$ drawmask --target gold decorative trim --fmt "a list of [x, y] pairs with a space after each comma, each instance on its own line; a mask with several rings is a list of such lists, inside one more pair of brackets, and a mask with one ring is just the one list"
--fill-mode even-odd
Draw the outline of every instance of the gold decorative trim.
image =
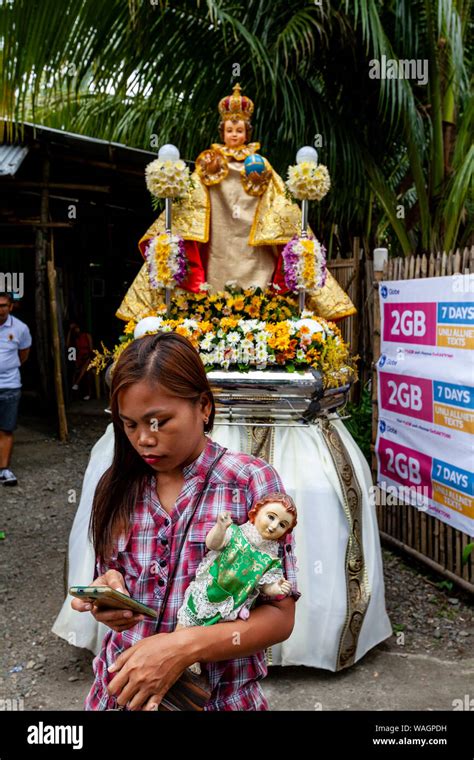
[[249, 156], [253, 154], [260, 149], [261, 145], [257, 142], [247, 144], [235, 148], [224, 145], [226, 144], [212, 143], [211, 148], [222, 153], [226, 158], [230, 158], [237, 161], [242, 161]]
[[[216, 185], [223, 181], [228, 176], [229, 170], [227, 159], [223, 153], [219, 150], [211, 148], [201, 152], [195, 162], [195, 169], [204, 185], [209, 186]], [[210, 162], [218, 157], [221, 162], [221, 166], [219, 170], [212, 174], [208, 172], [207, 167]]]
[[331, 317], [331, 321], [336, 322], [344, 318], [357, 314], [357, 310], [354, 306], [352, 309], [347, 311], [342, 314], [332, 318]]
[[349, 455], [337, 430], [329, 420], [321, 418], [319, 425], [333, 460], [343, 495], [343, 509], [349, 525], [349, 535], [345, 557], [346, 592], [347, 598], [347, 611], [339, 642], [336, 666], [337, 671], [348, 667], [354, 664], [359, 635], [370, 599], [370, 592], [363, 549], [362, 532], [362, 491]]
[[[273, 427], [257, 426], [250, 425], [250, 455], [261, 458], [271, 464], [273, 456], [273, 447], [274, 429]], [[265, 423], [267, 420], [270, 424], [271, 420], [263, 419], [259, 421]]]

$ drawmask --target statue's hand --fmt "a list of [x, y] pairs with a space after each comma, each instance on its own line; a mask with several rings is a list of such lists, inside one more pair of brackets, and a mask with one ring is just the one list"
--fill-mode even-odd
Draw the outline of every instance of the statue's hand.
[[227, 528], [231, 523], [232, 525], [232, 518], [229, 512], [225, 511], [218, 516], [217, 524], [221, 527], [227, 529]]
[[250, 172], [247, 176], [249, 180], [258, 185], [262, 185], [266, 183], [270, 180], [272, 174], [270, 170], [265, 170], [260, 173], [254, 171]]
[[206, 163], [206, 170], [208, 174], [216, 174], [221, 170], [222, 166], [222, 161], [220, 157], [213, 151], [209, 151], [204, 154], [204, 159]]
[[292, 587], [290, 582], [284, 578], [279, 581], [279, 584], [281, 589], [281, 593], [284, 594], [288, 595], [290, 592]]

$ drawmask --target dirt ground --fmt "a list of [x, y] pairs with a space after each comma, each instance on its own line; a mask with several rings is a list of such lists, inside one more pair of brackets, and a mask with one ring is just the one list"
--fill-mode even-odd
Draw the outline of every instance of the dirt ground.
[[[77, 401], [69, 410], [70, 438], [68, 443], [60, 444], [50, 421], [30, 414], [24, 407], [16, 433], [12, 468], [20, 481], [16, 488], [0, 487], [0, 530], [5, 530], [5, 539], [0, 541], [0, 699], [22, 699], [25, 710], [81, 710], [92, 679], [91, 652], [73, 647], [50, 631], [63, 601], [64, 565], [68, 536], [79, 498], [83, 474], [93, 445], [103, 432], [110, 420], [101, 401]], [[367, 710], [453, 710], [453, 700], [474, 698], [474, 610], [472, 600], [454, 588], [446, 589], [439, 578], [405, 558], [384, 550], [387, 607], [394, 629], [394, 636], [373, 650], [348, 671], [336, 674], [311, 668], [270, 668], [264, 687], [272, 710], [362, 709]], [[69, 489], [77, 489], [77, 504], [68, 502]]]

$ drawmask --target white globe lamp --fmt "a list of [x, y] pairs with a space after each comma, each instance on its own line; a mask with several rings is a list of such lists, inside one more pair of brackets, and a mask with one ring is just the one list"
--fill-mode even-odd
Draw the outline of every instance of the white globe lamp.
[[299, 149], [296, 155], [296, 163], [299, 164], [304, 163], [302, 162], [318, 163], [318, 154], [316, 150], [311, 146], [304, 146]]
[[179, 160], [180, 156], [179, 151], [177, 147], [171, 144], [166, 144], [161, 146], [158, 153], [158, 159], [165, 161], [175, 161]]
[[150, 316], [144, 318], [137, 323], [134, 330], [134, 339], [140, 338], [148, 333], [155, 333], [160, 330], [162, 325], [162, 321], [159, 317]]

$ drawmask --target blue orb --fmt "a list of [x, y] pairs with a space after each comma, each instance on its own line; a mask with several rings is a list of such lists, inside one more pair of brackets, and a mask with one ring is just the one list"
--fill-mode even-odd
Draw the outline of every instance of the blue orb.
[[260, 175], [265, 169], [265, 163], [263, 157], [258, 154], [254, 154], [249, 156], [245, 159], [244, 164], [245, 172], [247, 176], [252, 172], [256, 172]]

